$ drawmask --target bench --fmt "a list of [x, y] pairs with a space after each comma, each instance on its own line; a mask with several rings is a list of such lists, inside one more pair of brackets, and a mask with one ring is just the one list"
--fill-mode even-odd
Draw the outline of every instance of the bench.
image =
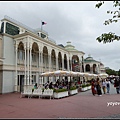
[[25, 88], [23, 92], [21, 92], [21, 97], [25, 96], [29, 96], [27, 97], [30, 98], [32, 93], [32, 89], [27, 88], [26, 90]]
[[42, 97], [49, 96], [50, 97], [50, 101], [52, 96], [54, 99], [53, 95], [53, 89], [51, 89], [47, 88], [49, 89], [44, 89], [43, 94], [42, 92]]
[[34, 96], [39, 96], [39, 99], [42, 95], [42, 89], [34, 89], [34, 90], [31, 95], [31, 97]]

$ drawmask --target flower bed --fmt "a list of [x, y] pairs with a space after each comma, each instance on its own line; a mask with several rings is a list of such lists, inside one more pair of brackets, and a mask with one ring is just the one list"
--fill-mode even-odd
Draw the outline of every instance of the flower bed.
[[74, 86], [72, 87], [70, 87], [70, 95], [73, 95], [78, 93], [78, 89]]
[[53, 93], [54, 98], [60, 98], [68, 96], [68, 90], [64, 88], [65, 89], [54, 89], [54, 95]]
[[83, 84], [81, 90], [82, 91], [87, 91], [88, 89], [87, 85]]
[[88, 90], [87, 87], [83, 87], [85, 88], [81, 88], [81, 91], [87, 91]]
[[86, 84], [87, 88], [87, 90], [90, 90], [91, 88], [91, 84]]

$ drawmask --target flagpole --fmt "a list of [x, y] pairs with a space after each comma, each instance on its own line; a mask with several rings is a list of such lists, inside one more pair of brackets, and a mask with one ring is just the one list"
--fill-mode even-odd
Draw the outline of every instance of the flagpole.
[[42, 30], [42, 19], [41, 21], [41, 32]]

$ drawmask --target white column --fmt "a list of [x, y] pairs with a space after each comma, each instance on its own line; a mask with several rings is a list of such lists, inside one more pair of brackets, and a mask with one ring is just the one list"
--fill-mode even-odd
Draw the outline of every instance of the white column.
[[58, 56], [56, 54], [56, 70], [58, 70]]
[[41, 61], [42, 73], [43, 71], [43, 53], [41, 51]]
[[25, 63], [24, 61], [25, 67], [25, 72], [24, 81], [24, 85], [27, 85], [26, 80], [26, 44], [24, 44], [25, 54]]
[[39, 80], [39, 84], [41, 84], [40, 76], [41, 72], [40, 66], [41, 68], [41, 64], [40, 60], [41, 62], [40, 55], [40, 48], [39, 50], [39, 67], [38, 65], [39, 69], [39, 74], [38, 78]]
[[27, 40], [27, 85], [29, 85], [29, 42]]
[[[41, 69], [42, 67], [41, 72], [43, 72], [43, 53], [41, 51]], [[42, 78], [42, 81], [41, 81], [43, 85], [43, 76]]]
[[84, 70], [82, 71], [86, 72], [85, 65], [83, 62]]
[[15, 77], [15, 91], [17, 91], [17, 82], [18, 84], [17, 77], [17, 58], [18, 60], [17, 55], [18, 57], [17, 52], [17, 42], [15, 47], [16, 57], [16, 64]]
[[72, 59], [70, 60], [71, 62], [71, 71], [72, 69]]
[[70, 71], [69, 61], [69, 57], [67, 60], [67, 70]]
[[79, 60], [79, 69], [81, 73], [81, 56], [80, 55], [78, 56]]
[[62, 70], [64, 70], [64, 54], [62, 54]]
[[33, 58], [31, 56], [32, 52], [31, 54], [32, 49], [30, 45], [30, 85], [32, 85], [32, 81], [31, 68], [31, 60], [32, 62], [31, 58]]
[[49, 55], [49, 71], [51, 71], [51, 50], [48, 51], [50, 51], [48, 57]]
[[82, 62], [81, 60], [80, 67], [80, 72], [84, 72], [82, 70]]
[[4, 23], [4, 29], [3, 33], [5, 33], [6, 29], [6, 20]]

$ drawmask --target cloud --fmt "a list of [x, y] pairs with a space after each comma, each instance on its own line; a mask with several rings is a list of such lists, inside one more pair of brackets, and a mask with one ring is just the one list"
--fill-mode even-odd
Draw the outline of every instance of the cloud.
[[1, 7], [0, 18], [3, 19], [5, 14], [12, 18], [24, 24], [33, 29], [37, 28], [41, 29], [41, 21], [43, 21], [47, 23], [47, 24], [43, 26], [43, 30], [47, 31], [49, 35], [49, 37], [56, 41], [57, 44], [62, 44], [65, 46], [67, 41], [71, 41], [71, 42], [75, 47], [77, 50], [85, 52], [85, 56], [83, 57], [87, 57], [89, 53], [94, 59], [99, 61], [101, 58], [101, 60], [105, 66], [105, 67], [109, 67], [118, 71], [120, 67], [119, 63], [120, 59], [119, 50], [120, 52], [120, 41], [115, 41], [111, 43], [104, 44], [97, 41], [96, 40], [97, 37], [106, 32], [107, 33], [111, 31], [117, 33], [118, 35], [120, 34], [119, 29], [119, 23], [114, 23], [108, 26], [103, 25], [104, 21], [112, 17], [105, 12], [114, 8], [112, 6], [112, 1], [105, 1], [105, 4], [99, 9], [95, 8], [95, 3], [96, 5], [97, 1], [68, 1], [70, 2], [64, 1], [30, 1], [32, 2], [24, 1], [25, 2], [19, 1], [14, 1], [10, 2], [6, 1], [8, 2], [0, 2], [0, 9]]

